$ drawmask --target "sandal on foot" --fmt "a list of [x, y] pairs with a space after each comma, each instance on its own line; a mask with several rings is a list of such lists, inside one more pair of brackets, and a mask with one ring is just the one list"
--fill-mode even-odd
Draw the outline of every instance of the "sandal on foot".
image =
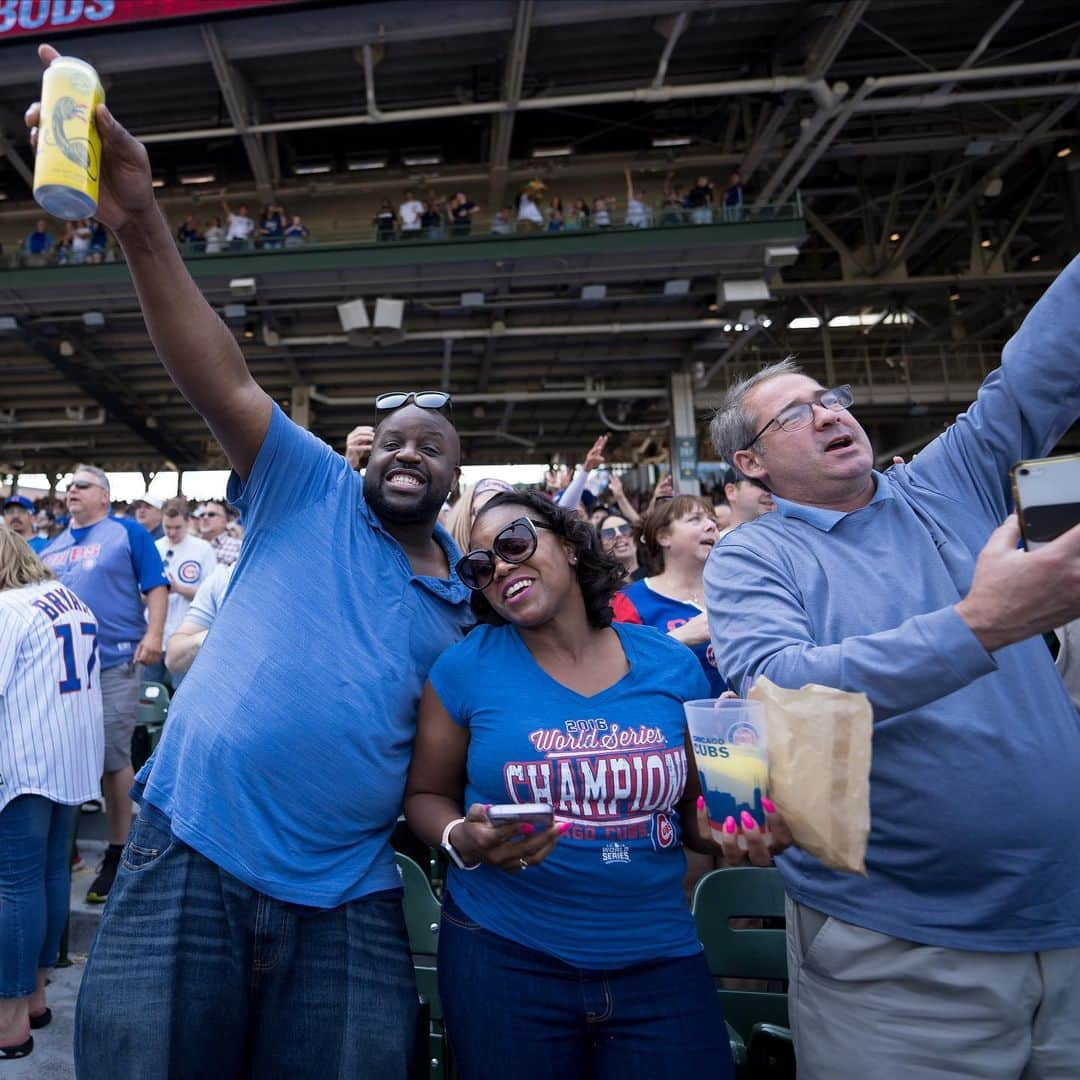
[[0, 1061], [19, 1059], [28, 1056], [32, 1051], [34, 1047], [34, 1041], [32, 1036], [23, 1043], [17, 1046], [7, 1047], [0, 1047]]
[[52, 1018], [51, 1008], [46, 1007], [43, 1012], [36, 1016], [32, 1015], [28, 1018], [32, 1030], [38, 1030], [48, 1026], [51, 1022]]

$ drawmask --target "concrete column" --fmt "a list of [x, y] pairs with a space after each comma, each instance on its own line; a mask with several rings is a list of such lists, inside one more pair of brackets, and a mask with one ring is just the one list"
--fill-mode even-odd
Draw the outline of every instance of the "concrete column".
[[310, 387], [303, 385], [294, 385], [291, 389], [291, 399], [290, 416], [294, 423], [305, 429], [310, 429]]
[[688, 372], [672, 372], [669, 383], [671, 400], [672, 431], [671, 442], [672, 472], [675, 489], [680, 494], [700, 494], [700, 483], [697, 476], [697, 438], [692, 375]]

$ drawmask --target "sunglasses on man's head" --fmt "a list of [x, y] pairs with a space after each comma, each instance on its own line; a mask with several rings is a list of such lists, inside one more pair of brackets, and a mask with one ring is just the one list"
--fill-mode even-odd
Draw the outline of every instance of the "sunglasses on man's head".
[[459, 560], [456, 566], [457, 573], [464, 584], [473, 591], [479, 591], [487, 587], [494, 579], [497, 560], [517, 565], [526, 561], [535, 553], [538, 543], [537, 528], [552, 529], [549, 525], [524, 516], [511, 522], [494, 536], [491, 549], [476, 549], [469, 552]]
[[379, 395], [375, 400], [375, 407], [377, 411], [393, 411], [411, 403], [421, 408], [433, 410], [439, 410], [451, 406], [451, 396], [448, 392], [429, 390], [411, 392], [390, 392]]
[[622, 525], [610, 527], [604, 527], [599, 530], [600, 535], [603, 540], [611, 540], [618, 536], [626, 537], [631, 535], [633, 531], [633, 527], [627, 523], [623, 523]]

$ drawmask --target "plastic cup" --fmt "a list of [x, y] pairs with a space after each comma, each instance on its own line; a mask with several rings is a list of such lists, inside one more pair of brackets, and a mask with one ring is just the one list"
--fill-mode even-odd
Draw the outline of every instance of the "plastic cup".
[[760, 702], [738, 699], [700, 699], [683, 703], [711, 829], [715, 840], [721, 840], [725, 820], [733, 816], [738, 823], [742, 812], [749, 812], [761, 827], [765, 825], [762, 797], [767, 793], [768, 762], [764, 707]]

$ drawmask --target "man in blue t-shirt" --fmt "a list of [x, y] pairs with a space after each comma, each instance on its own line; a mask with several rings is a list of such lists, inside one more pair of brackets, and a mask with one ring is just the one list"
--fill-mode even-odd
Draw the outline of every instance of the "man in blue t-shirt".
[[[141, 809], [86, 969], [76, 1017], [76, 1063], [81, 1080], [131, 1076], [363, 1076], [405, 1080], [413, 1047], [418, 1001], [390, 836], [400, 810], [419, 697], [431, 664], [471, 620], [467, 590], [451, 571], [459, 553], [436, 520], [457, 473], [460, 441], [444, 412], [408, 394], [382, 413], [364, 477], [325, 444], [293, 423], [251, 377], [237, 343], [192, 282], [154, 199], [146, 151], [101, 107], [96, 116], [106, 162], [98, 211], [120, 241], [155, 348], [170, 376], [205, 420], [234, 467], [227, 497], [243, 511], [246, 537], [223, 606], [176, 696], [160, 745], [136, 781]], [[138, 951], [138, 978], [132, 980], [132, 933], [152, 946]], [[147, 1020], [168, 1038], [146, 1038]]]
[[1046, 456], [1080, 414], [1080, 262], [1077, 257], [1031, 310], [968, 410], [911, 461], [877, 473], [870, 441], [851, 411], [851, 387], [824, 388], [785, 360], [731, 387], [712, 428], [719, 456], [771, 489], [777, 509], [729, 533], [711, 552], [703, 580], [719, 669], [740, 689], [761, 674], [789, 689], [813, 683], [866, 694], [874, 710], [871, 817], [866, 876], [837, 873], [797, 848], [778, 858], [789, 896], [789, 997], [800, 1077], [901, 1077], [912, 1080], [961, 1074], [996, 1079], [1080, 1076], [1080, 724], [1040, 634], [1080, 615], [1080, 527], [1036, 551], [1023, 551], [1008, 479], [1019, 460]]
[[86, 894], [90, 903], [103, 903], [109, 894], [132, 819], [129, 791], [133, 780], [131, 748], [140, 683], [137, 665], [152, 665], [161, 661], [169, 585], [159, 555], [148, 532], [134, 520], [110, 517], [110, 493], [108, 475], [93, 465], [77, 465], [67, 491], [70, 525], [42, 551], [41, 558], [64, 584], [91, 608], [97, 618], [97, 673], [87, 672], [87, 677], [100, 679], [105, 725], [105, 750], [103, 786], [108, 820], [108, 846], [100, 872]]
[[3, 520], [5, 525], [24, 539], [33, 552], [38, 553], [48, 544], [48, 540], [34, 535], [34, 507], [32, 502], [27, 496], [11, 494], [3, 503]]

